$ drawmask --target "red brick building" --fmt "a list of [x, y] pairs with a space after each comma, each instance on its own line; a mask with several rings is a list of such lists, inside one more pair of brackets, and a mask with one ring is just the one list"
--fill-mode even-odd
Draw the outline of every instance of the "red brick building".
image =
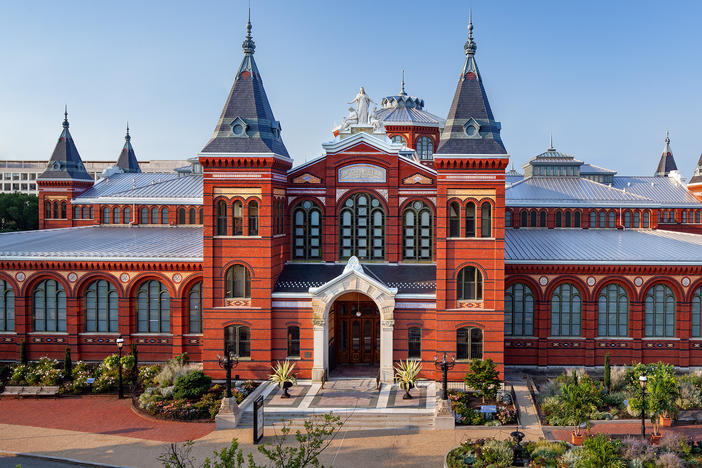
[[[186, 351], [214, 377], [224, 376], [216, 361], [225, 348], [240, 356], [236, 373], [243, 378], [266, 378], [275, 360], [296, 359], [299, 377], [318, 380], [350, 365], [390, 382], [394, 362], [401, 359], [422, 359], [425, 377], [438, 377], [431, 359], [444, 351], [458, 359], [450, 378], [460, 379], [472, 358], [492, 358], [499, 366], [600, 365], [606, 352], [617, 362], [666, 360], [680, 366], [702, 366], [702, 238], [700, 234], [702, 205], [668, 169], [653, 177], [624, 177], [550, 148], [524, 165], [524, 174], [506, 170], [509, 160], [476, 63], [471, 24], [454, 98], [445, 120], [425, 111], [423, 99], [402, 92], [382, 99], [380, 110], [370, 110], [363, 90], [321, 157], [294, 168], [264, 88], [249, 24], [241, 63], [213, 135], [190, 167], [163, 174], [141, 174], [129, 134], [112, 174], [94, 184], [87, 175], [65, 118], [62, 132], [46, 171], [39, 178], [41, 231], [0, 234], [0, 360], [17, 360], [20, 342], [25, 339], [30, 360], [47, 354], [59, 357], [68, 345], [75, 359], [97, 360], [114, 351], [118, 335], [138, 344], [142, 361], [161, 361]], [[668, 141], [663, 157], [673, 159]]]

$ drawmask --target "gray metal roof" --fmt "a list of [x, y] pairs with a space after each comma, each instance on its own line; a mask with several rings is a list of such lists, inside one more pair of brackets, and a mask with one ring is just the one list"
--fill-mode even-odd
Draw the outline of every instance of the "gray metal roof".
[[580, 168], [580, 174], [616, 174], [616, 171], [611, 170], [594, 165], [590, 164], [582, 164]]
[[89, 226], [69, 228], [5, 233], [0, 234], [0, 260], [109, 261], [203, 261], [203, 236], [202, 227], [150, 227], [128, 226], [120, 227]]
[[668, 177], [658, 177], [654, 176], [648, 177], [614, 176], [613, 183], [614, 188], [625, 190], [629, 193], [648, 198], [654, 202], [666, 207], [695, 207], [700, 208], [701, 203], [689, 192], [685, 186]]
[[200, 203], [202, 202], [203, 192], [203, 175], [187, 175], [147, 185], [134, 189], [114, 194], [112, 198], [118, 197], [122, 198], [155, 199], [199, 199]]
[[[441, 127], [445, 123], [443, 119], [420, 108], [403, 105], [401, 100], [390, 102], [396, 105], [381, 108], [376, 111], [376, 118], [385, 124], [396, 125], [401, 125], [405, 124]], [[388, 98], [385, 98], [384, 103]]]
[[573, 264], [672, 265], [702, 265], [702, 235], [656, 230], [573, 229], [510, 229], [505, 231], [505, 263], [510, 264]]
[[527, 178], [506, 188], [506, 205], [511, 206], [572, 206], [576, 205], [593, 206], [648, 206], [653, 202], [649, 199], [583, 178], [575, 177], [557, 177], [537, 177]]
[[117, 173], [98, 181], [93, 187], [74, 199], [74, 203], [100, 203], [104, 199], [147, 186], [164, 182], [179, 178], [177, 173], [172, 172], [170, 173]]

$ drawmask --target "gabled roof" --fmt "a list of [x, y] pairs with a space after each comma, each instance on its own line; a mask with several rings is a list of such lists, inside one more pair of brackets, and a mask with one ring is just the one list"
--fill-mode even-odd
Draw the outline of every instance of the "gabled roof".
[[[476, 46], [472, 36], [472, 19], [468, 25], [469, 37], [464, 47], [466, 55], [466, 59], [457, 86], [452, 104], [447, 117], [435, 158], [444, 155], [502, 155], [507, 156], [507, 152], [501, 140], [500, 133], [501, 125], [494, 118], [475, 59]], [[473, 130], [466, 127], [478, 127]]]
[[92, 187], [73, 200], [80, 202], [85, 199], [93, 199], [107, 196], [152, 184], [180, 177], [175, 173], [136, 173], [132, 174], [120, 173], [116, 173], [108, 177], [101, 179]]
[[644, 197], [664, 207], [686, 207], [695, 206], [699, 208], [702, 203], [688, 191], [686, 187], [672, 178], [651, 176], [644, 177], [624, 176], [614, 176], [612, 187], [625, 190], [629, 193]]
[[74, 204], [91, 203], [140, 203], [163, 204], [201, 204], [203, 197], [203, 176], [199, 174], [184, 176], [169, 173], [167, 174], [148, 174], [152, 177], [134, 177], [148, 175], [146, 174], [117, 174], [102, 180], [92, 188], [74, 200]]
[[37, 177], [38, 180], [47, 179], [77, 180], [82, 181], [93, 181], [92, 177], [87, 173], [69, 130], [69, 124], [66, 111], [64, 115], [63, 129], [45, 171]]
[[116, 166], [126, 173], [140, 173], [141, 171], [140, 167], [133, 148], [131, 144], [131, 139], [128, 124], [125, 137], [125, 143], [117, 161]]
[[663, 177], [668, 175], [670, 171], [677, 170], [677, 166], [673, 157], [672, 151], [670, 147], [670, 140], [668, 131], [666, 131], [665, 145], [656, 171], [655, 176]]
[[689, 184], [695, 184], [702, 183], [702, 153], [699, 158], [692, 178], [690, 179]]
[[251, 25], [250, 18], [247, 27], [247, 35], [242, 45], [244, 56], [238, 70], [232, 87], [219, 119], [212, 138], [202, 150], [201, 154], [275, 154], [286, 158], [290, 157], [281, 137], [281, 124], [275, 119], [264, 88], [261, 76], [254, 59], [255, 44], [251, 36]]
[[346, 138], [334, 140], [329, 142], [323, 143], [322, 146], [327, 154], [334, 154], [348, 149], [358, 144], [363, 143], [368, 144], [379, 151], [391, 154], [398, 154], [398, 152], [402, 150], [404, 144], [398, 143], [394, 143], [386, 138], [380, 138], [377, 136], [364, 132], [358, 132]]

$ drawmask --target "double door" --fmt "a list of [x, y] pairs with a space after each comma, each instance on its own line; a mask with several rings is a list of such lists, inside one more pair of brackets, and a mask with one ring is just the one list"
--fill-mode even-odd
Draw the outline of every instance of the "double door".
[[374, 303], [337, 303], [335, 311], [336, 362], [340, 364], [346, 363], [357, 364], [379, 364], [380, 346], [380, 325], [379, 314]]

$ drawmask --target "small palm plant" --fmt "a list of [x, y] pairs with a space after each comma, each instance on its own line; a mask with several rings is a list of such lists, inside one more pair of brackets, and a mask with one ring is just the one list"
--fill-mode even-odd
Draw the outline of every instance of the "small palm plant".
[[412, 397], [409, 391], [414, 388], [418, 377], [418, 375], [422, 368], [422, 365], [420, 361], [407, 359], [407, 361], [399, 361], [395, 368], [395, 379], [399, 387], [405, 390], [405, 394], [402, 399], [411, 399]]
[[284, 392], [281, 398], [290, 398], [290, 394], [288, 393], [288, 389], [297, 383], [294, 373], [295, 363], [286, 360], [282, 363], [277, 360], [277, 365], [272, 368], [273, 372], [270, 376], [270, 381], [277, 384]]

